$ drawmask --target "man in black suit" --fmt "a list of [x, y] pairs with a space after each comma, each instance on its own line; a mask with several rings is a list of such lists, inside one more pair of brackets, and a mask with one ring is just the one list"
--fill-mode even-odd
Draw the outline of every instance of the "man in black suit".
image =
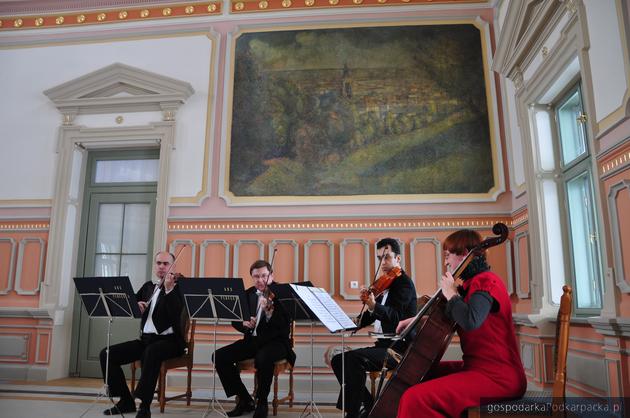
[[[154, 270], [159, 282], [148, 281], [137, 291], [136, 297], [142, 315], [141, 326], [142, 333], [140, 339], [117, 344], [110, 347], [108, 381], [110, 396], [119, 396], [120, 400], [115, 406], [104, 411], [105, 416], [128, 413], [136, 411], [134, 398], [139, 398], [141, 402], [136, 418], [147, 418], [151, 417], [150, 406], [154, 394], [162, 361], [182, 355], [185, 348], [185, 340], [182, 327], [183, 300], [173, 274], [168, 272], [175, 257], [167, 252], [156, 253]], [[141, 375], [133, 396], [128, 389], [121, 365], [130, 363], [141, 359]], [[105, 348], [100, 353], [101, 369], [105, 377], [107, 353]]]
[[[256, 315], [243, 322], [232, 322], [233, 327], [244, 334], [244, 338], [217, 350], [212, 357], [215, 367], [227, 396], [238, 395], [238, 401], [234, 409], [226, 413], [230, 417], [235, 417], [254, 410], [254, 418], [267, 418], [268, 408], [267, 400], [273, 377], [274, 363], [281, 359], [286, 359], [293, 365], [295, 361], [295, 354], [292, 350], [289, 337], [291, 323], [287, 314], [279, 303], [275, 303], [264, 295], [274, 290], [272, 267], [266, 260], [258, 260], [251, 265], [250, 274], [254, 281], [254, 286], [247, 289], [246, 294], [250, 311]], [[248, 392], [241, 379], [237, 366], [237, 362], [254, 357], [257, 377], [256, 405]]]
[[[367, 309], [360, 319], [359, 328], [374, 324], [375, 333], [394, 334], [399, 321], [414, 316], [416, 312], [416, 294], [415, 287], [412, 281], [400, 267], [400, 247], [397, 241], [391, 238], [384, 238], [377, 243], [377, 256], [380, 261], [380, 272], [384, 275], [390, 275], [394, 278], [389, 288], [377, 297], [366, 289], [361, 289], [362, 298], [365, 302]], [[381, 370], [391, 343], [390, 338], [379, 338], [373, 346], [345, 352], [345, 404], [346, 418], [367, 417], [371, 409], [373, 402], [372, 396], [365, 386], [366, 376], [366, 371], [377, 371]], [[342, 380], [342, 354], [337, 354], [331, 361], [332, 368], [340, 384]], [[407, 344], [402, 341], [397, 341], [392, 348], [399, 353], [404, 353]], [[342, 410], [342, 396], [341, 391], [337, 403], [337, 408]], [[390, 357], [388, 361], [388, 368], [395, 368], [395, 362]]]

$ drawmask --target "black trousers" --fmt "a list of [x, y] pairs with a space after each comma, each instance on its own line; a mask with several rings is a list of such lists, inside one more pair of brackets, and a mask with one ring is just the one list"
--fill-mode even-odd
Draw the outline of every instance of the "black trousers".
[[[348, 417], [358, 416], [360, 409], [362, 403], [369, 407], [374, 402], [370, 392], [366, 389], [366, 373], [369, 371], [378, 371], [382, 370], [383, 362], [387, 354], [387, 348], [374, 346], [347, 351], [342, 354], [345, 356], [344, 364], [345, 372], [345, 410]], [[341, 353], [334, 356], [331, 361], [331, 365], [337, 379], [340, 384], [342, 383], [342, 355]], [[342, 410], [342, 394], [340, 389], [340, 391], [336, 407]], [[388, 368], [394, 368], [396, 364], [393, 359], [389, 358], [387, 364]]]
[[222, 384], [227, 397], [238, 395], [242, 399], [247, 399], [249, 394], [241, 379], [236, 363], [246, 359], [254, 358], [257, 375], [257, 387], [256, 398], [260, 401], [267, 401], [268, 396], [273, 378], [274, 363], [279, 360], [286, 358], [288, 356], [286, 345], [279, 341], [272, 341], [259, 348], [258, 348], [254, 338], [248, 339], [242, 339], [219, 349], [213, 355], [213, 362]]
[[[149, 406], [153, 398], [162, 361], [183, 354], [181, 347], [174, 335], [161, 336], [153, 334], [143, 334], [141, 339], [124, 342], [110, 346], [108, 382], [110, 397], [130, 398], [131, 394], [127, 385], [121, 365], [132, 363], [137, 360], [141, 360], [141, 375], [133, 396], [140, 399], [142, 403]], [[101, 370], [105, 379], [106, 361], [106, 348], [100, 352]]]

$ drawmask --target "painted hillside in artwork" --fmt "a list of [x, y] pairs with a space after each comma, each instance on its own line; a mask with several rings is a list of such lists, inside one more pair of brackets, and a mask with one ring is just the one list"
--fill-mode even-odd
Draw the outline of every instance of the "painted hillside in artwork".
[[397, 194], [413, 195], [434, 194], [487, 193], [495, 184], [480, 32], [475, 26], [461, 24], [305, 30], [249, 33], [242, 34], [236, 39], [235, 52], [232, 118], [229, 142], [229, 190], [236, 196], [335, 196]]

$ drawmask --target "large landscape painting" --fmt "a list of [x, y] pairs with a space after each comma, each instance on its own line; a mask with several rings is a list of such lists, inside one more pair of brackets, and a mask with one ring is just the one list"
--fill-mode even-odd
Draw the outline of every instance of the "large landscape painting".
[[235, 48], [231, 134], [229, 140], [229, 190], [235, 197], [270, 196], [341, 196], [374, 195], [484, 194], [494, 187], [493, 160], [480, 31], [472, 24], [434, 25], [301, 30], [243, 33], [236, 39]]

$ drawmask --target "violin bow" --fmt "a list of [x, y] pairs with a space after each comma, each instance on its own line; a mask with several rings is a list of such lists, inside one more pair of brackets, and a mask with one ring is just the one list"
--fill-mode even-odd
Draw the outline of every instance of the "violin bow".
[[[352, 331], [351, 335], [357, 334], [355, 333], [362, 328], [359, 327], [362, 321], [362, 318], [364, 314], [366, 305], [366, 302], [363, 302], [363, 305], [358, 317], [357, 325], [358, 327], [354, 330]], [[381, 267], [383, 259], [384, 259], [389, 252], [385, 250], [382, 256], [379, 260], [379, 263], [375, 272], [371, 285], [373, 285], [376, 280], [377, 277]]]
[[[263, 294], [267, 300], [268, 305], [270, 303], [269, 292], [269, 279], [270, 277], [273, 273], [273, 265], [277, 251], [278, 251], [276, 247], [274, 249], [271, 260], [270, 265], [271, 270], [270, 271], [265, 282], [265, 287], [263, 291]], [[258, 311], [260, 308], [258, 305], [257, 309], [256, 316], [258, 316]]]

